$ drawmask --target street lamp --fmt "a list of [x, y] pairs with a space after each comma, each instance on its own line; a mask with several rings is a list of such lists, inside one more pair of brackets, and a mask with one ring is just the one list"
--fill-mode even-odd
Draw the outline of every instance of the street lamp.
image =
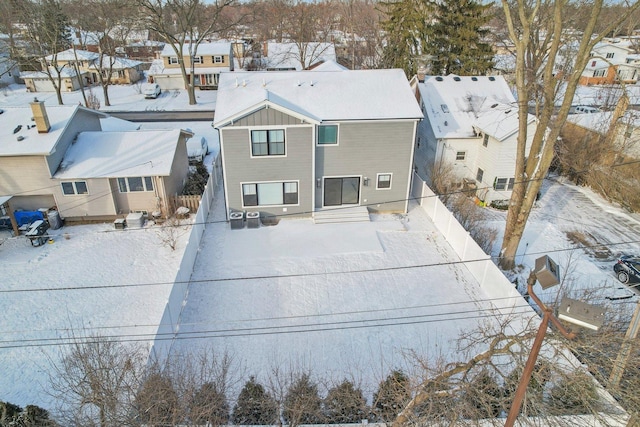
[[[533, 290], [536, 280], [540, 282], [542, 288], [546, 289], [560, 283], [559, 267], [549, 256], [544, 256], [535, 260], [535, 267], [531, 272], [527, 282], [527, 292], [543, 312], [542, 320], [525, 365], [523, 373], [515, 393], [513, 401], [505, 423], [505, 427], [513, 427], [520, 410], [525, 394], [528, 385], [536, 363], [549, 322], [551, 321], [565, 338], [571, 339], [575, 337], [575, 333], [571, 332], [565, 328], [549, 307], [542, 303]], [[588, 304], [566, 298], [562, 300], [559, 316], [563, 320], [596, 330], [601, 326], [604, 316], [604, 311]]]

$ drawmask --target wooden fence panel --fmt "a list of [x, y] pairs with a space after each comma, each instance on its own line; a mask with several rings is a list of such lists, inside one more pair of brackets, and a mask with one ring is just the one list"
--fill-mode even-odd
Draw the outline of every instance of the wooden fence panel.
[[193, 213], [197, 212], [201, 199], [201, 195], [179, 195], [171, 198], [171, 212], [173, 213], [180, 207], [186, 207]]

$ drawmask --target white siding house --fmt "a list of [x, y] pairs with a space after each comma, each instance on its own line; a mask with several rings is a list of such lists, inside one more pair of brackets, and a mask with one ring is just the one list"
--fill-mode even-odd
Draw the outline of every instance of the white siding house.
[[[514, 181], [518, 126], [518, 110], [515, 99], [503, 77], [499, 76], [462, 77], [452, 75], [428, 77], [418, 84], [420, 104], [426, 119], [419, 124], [415, 163], [415, 169], [426, 179], [431, 180], [434, 166], [439, 163], [451, 164], [457, 180], [461, 183], [465, 180], [476, 182], [478, 198], [486, 203], [510, 198]], [[536, 127], [535, 116], [529, 115], [529, 140], [533, 137]]]

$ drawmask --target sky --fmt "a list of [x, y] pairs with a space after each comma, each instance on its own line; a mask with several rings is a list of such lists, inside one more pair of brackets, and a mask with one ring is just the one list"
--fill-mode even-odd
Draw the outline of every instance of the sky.
[[[407, 215], [372, 215], [371, 223], [314, 225], [310, 219], [284, 219], [276, 226], [232, 231], [224, 221], [224, 206], [219, 191], [193, 272], [189, 296], [184, 307], [176, 349], [210, 345], [233, 354], [239, 371], [263, 379], [275, 368], [308, 369], [336, 381], [350, 375], [369, 395], [391, 368], [412, 366], [412, 352], [428, 357], [458, 357], [454, 342], [461, 331], [472, 329], [492, 305], [463, 264], [443, 265], [456, 255], [419, 206], [412, 203]], [[65, 350], [63, 344], [71, 336], [98, 334], [125, 336], [139, 333], [142, 344], [149, 346], [160, 321], [187, 237], [183, 234], [175, 252], [162, 244], [162, 230], [148, 222], [143, 229], [118, 231], [109, 223], [60, 228], [52, 231], [53, 243], [33, 248], [27, 239], [0, 230], [0, 398], [18, 405], [34, 404], [51, 408], [52, 401], [45, 391], [51, 366]], [[640, 253], [640, 217], [613, 206], [588, 189], [553, 178], [545, 180], [541, 198], [532, 213], [516, 260], [525, 267], [511, 278], [523, 280], [537, 257], [549, 253], [564, 271], [563, 286], [540, 292], [545, 302], [554, 302], [561, 288], [580, 294], [584, 289], [593, 292], [592, 303], [605, 304], [617, 312], [632, 312], [639, 296], [616, 280], [611, 267], [620, 253]], [[133, 95], [113, 104], [150, 108], [182, 108], [180, 93], [173, 102], [160, 105]], [[496, 256], [506, 213], [484, 208], [487, 224], [499, 232], [493, 252]], [[30, 101], [32, 97], [12, 88], [0, 93], [0, 106]], [[147, 124], [142, 126], [189, 127], [200, 134], [211, 130], [208, 122]], [[583, 250], [580, 242], [607, 244], [608, 251]], [[212, 106], [216, 102], [212, 92], [200, 92]], [[118, 87], [114, 92], [126, 92], [129, 87]], [[431, 267], [405, 268], [429, 263]], [[76, 102], [70, 95], [64, 102]], [[531, 313], [525, 304], [522, 312]]]

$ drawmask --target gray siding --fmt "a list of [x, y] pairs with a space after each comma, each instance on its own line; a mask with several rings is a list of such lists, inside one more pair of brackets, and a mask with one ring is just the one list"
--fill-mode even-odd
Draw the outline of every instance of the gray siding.
[[[412, 169], [412, 150], [414, 138], [414, 122], [373, 121], [365, 123], [339, 123], [338, 146], [325, 145], [316, 147], [316, 178], [350, 176], [369, 177], [369, 186], [364, 186], [361, 179], [360, 204], [367, 205], [372, 211], [385, 211], [404, 212], [410, 173]], [[376, 189], [376, 176], [382, 173], [392, 173], [391, 189]], [[315, 204], [316, 208], [322, 207], [322, 190], [317, 190]]]
[[272, 108], [264, 108], [257, 111], [234, 122], [233, 126], [263, 126], [267, 125], [271, 126], [284, 125], [296, 125], [301, 123], [300, 119], [290, 116]]
[[[225, 175], [225, 184], [228, 201], [228, 208], [234, 210], [256, 210], [277, 215], [294, 215], [307, 214], [314, 209], [312, 197], [313, 187], [312, 173], [313, 167], [313, 127], [309, 125], [292, 127], [273, 125], [273, 128], [285, 128], [285, 156], [267, 156], [251, 159], [250, 129], [229, 127], [221, 129], [222, 151]], [[267, 207], [263, 206], [243, 208], [242, 195], [241, 183], [272, 182], [298, 181], [298, 192], [299, 204], [282, 206]]]

